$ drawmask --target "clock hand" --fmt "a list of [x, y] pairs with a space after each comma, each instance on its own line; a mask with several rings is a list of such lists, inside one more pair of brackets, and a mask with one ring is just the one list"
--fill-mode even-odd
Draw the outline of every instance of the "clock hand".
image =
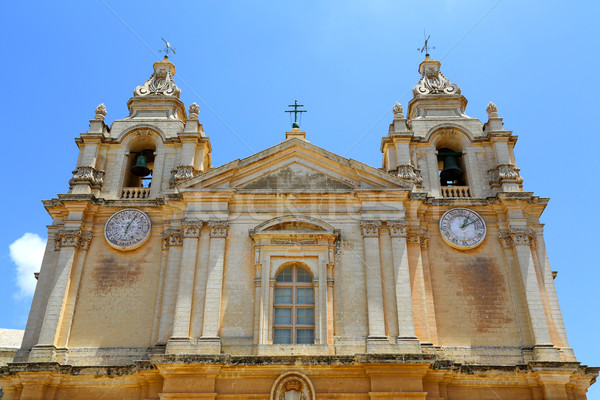
[[468, 224], [469, 217], [467, 217], [463, 222], [463, 224], [459, 227], [462, 229], [464, 229]]
[[127, 236], [126, 235], [132, 223], [137, 217], [137, 214], [129, 223], [126, 228], [124, 232], [123, 236]]
[[474, 223], [478, 221], [476, 219], [474, 220], [469, 223], [463, 226], [465, 227]]

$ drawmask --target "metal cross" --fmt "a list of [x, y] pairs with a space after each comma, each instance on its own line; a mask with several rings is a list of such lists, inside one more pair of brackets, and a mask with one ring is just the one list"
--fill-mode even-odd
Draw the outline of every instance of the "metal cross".
[[[306, 110], [298, 110], [299, 107], [303, 107], [305, 105], [298, 104], [297, 100], [294, 101], [296, 102], [292, 105], [288, 105], [288, 107], [292, 107], [295, 109], [291, 110], [287, 110], [284, 112], [293, 113], [294, 113], [294, 122], [292, 125], [293, 128], [299, 128], [298, 118], [298, 113], [303, 113], [308, 111]], [[291, 118], [291, 113], [290, 116]]]
[[416, 49], [422, 53], [423, 53], [424, 50], [425, 52], [426, 57], [429, 57], [429, 49], [435, 49], [435, 47], [429, 47], [428, 45], [428, 41], [430, 38], [430, 34], [428, 37], [426, 34], [424, 29], [424, 46], [421, 48]]
[[172, 50], [173, 54], [176, 54], [175, 49], [172, 47], [171, 46], [170, 42], [166, 41], [165, 39], [161, 37], [161, 38], [165, 44], [165, 46], [164, 50], [160, 50], [159, 52], [164, 52], [167, 57], [170, 50], [171, 52]]

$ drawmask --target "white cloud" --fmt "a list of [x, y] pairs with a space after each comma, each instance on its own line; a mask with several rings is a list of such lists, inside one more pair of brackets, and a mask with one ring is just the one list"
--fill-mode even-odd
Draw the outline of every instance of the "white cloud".
[[22, 237], [13, 242], [9, 247], [10, 251], [10, 257], [16, 265], [17, 279], [17, 284], [19, 291], [16, 295], [17, 298], [31, 297], [34, 293], [37, 281], [34, 276], [34, 272], [39, 272], [42, 261], [46, 244], [46, 240], [33, 233], [25, 233]]

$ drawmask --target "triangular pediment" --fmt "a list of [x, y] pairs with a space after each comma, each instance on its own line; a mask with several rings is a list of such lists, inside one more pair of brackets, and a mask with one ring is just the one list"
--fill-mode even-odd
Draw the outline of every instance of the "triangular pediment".
[[240, 191], [279, 192], [312, 191], [351, 191], [357, 189], [390, 189], [411, 190], [411, 185], [403, 180], [360, 162], [342, 157], [299, 139], [291, 139], [241, 160], [237, 160], [210, 170], [176, 185], [180, 191], [188, 191], [214, 189], [218, 190], [225, 189]]

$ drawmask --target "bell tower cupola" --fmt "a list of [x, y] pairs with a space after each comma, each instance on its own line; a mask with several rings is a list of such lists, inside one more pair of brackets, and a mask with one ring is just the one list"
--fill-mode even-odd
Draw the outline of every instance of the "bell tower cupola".
[[90, 128], [77, 139], [80, 152], [77, 168], [70, 182], [70, 194], [90, 194], [107, 199], [140, 200], [162, 197], [169, 192], [175, 191], [178, 184], [211, 168], [211, 149], [210, 140], [205, 134], [199, 119], [200, 107], [195, 103], [190, 104], [188, 114], [184, 104], [179, 98], [181, 91], [173, 79], [177, 70], [166, 55], [163, 60], [154, 63], [152, 76], [141, 85], [137, 86], [127, 104], [130, 113], [127, 117], [115, 120], [109, 127], [105, 122], [107, 111], [103, 103], [96, 109], [94, 118], [90, 122]]
[[387, 135], [382, 140], [383, 168], [388, 172], [413, 183], [413, 191], [425, 193], [429, 196], [439, 198], [485, 198], [500, 192], [522, 191], [522, 180], [516, 167], [513, 150], [517, 137], [505, 130], [497, 112], [497, 107], [491, 102], [487, 109], [489, 121], [484, 124], [478, 119], [470, 117], [465, 113], [467, 99], [462, 95], [460, 87], [441, 73], [441, 62], [433, 59], [427, 54], [424, 61], [420, 63], [418, 70], [421, 77], [412, 90], [413, 98], [409, 101], [406, 118], [400, 103], [393, 106], [394, 118]]

